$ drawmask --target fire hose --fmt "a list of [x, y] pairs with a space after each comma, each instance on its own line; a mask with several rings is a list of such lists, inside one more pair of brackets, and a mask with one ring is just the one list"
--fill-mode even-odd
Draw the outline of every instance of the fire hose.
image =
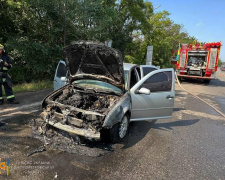
[[177, 76], [177, 74], [175, 71], [175, 76], [177, 81], [180, 88], [191, 95], [203, 102], [212, 108], [217, 112], [223, 117], [225, 118], [225, 114], [209, 103], [203, 99], [199, 97], [193, 93], [190, 92], [184, 88], [183, 87], [180, 83], [180, 82]]

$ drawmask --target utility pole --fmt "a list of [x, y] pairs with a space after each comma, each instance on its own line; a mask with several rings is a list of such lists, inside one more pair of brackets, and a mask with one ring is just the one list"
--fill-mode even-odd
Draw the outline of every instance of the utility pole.
[[146, 64], [147, 65], [152, 65], [153, 49], [153, 46], [148, 46], [147, 49]]
[[64, 29], [63, 27], [64, 33], [64, 39], [63, 37], [64, 41], [64, 48], [66, 45], [66, 4], [64, 1]]
[[155, 10], [157, 9], [162, 6], [160, 5], [158, 5], [158, 6], [153, 9]]

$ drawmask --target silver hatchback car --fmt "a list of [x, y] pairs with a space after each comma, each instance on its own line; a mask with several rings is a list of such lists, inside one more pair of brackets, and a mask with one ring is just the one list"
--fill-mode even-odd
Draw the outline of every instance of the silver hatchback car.
[[78, 41], [64, 48], [64, 53], [65, 61], [60, 61], [57, 68], [54, 81], [54, 85], [55, 91], [45, 98], [42, 105], [43, 111], [41, 116], [48, 124], [65, 131], [88, 138], [101, 139], [108, 139], [113, 142], [117, 142], [123, 139], [127, 134], [130, 121], [138, 121], [155, 119], [170, 118], [173, 112], [175, 92], [175, 78], [173, 69], [159, 69], [155, 66], [141, 65], [123, 63], [121, 53], [117, 50], [107, 47], [100, 43], [87, 41]]

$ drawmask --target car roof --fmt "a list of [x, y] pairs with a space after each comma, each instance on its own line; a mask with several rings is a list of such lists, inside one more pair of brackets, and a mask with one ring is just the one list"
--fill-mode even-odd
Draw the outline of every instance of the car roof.
[[132, 68], [137, 66], [138, 68], [138, 66], [143, 67], [150, 67], [154, 68], [159, 69], [159, 68], [153, 65], [140, 65], [129, 63], [123, 63], [123, 67], [125, 71], [128, 71], [132, 69]]
[[150, 67], [154, 68], [159, 69], [157, 66], [151, 65], [140, 65], [140, 67]]
[[138, 66], [137, 64], [125, 63], [123, 63], [123, 67], [125, 71], [128, 71], [132, 69], [133, 67]]

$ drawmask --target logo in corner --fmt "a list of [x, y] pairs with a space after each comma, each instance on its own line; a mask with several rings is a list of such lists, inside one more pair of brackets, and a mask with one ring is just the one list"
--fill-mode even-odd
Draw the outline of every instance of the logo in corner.
[[9, 174], [9, 159], [8, 157], [6, 162], [1, 162], [1, 157], [0, 159], [0, 175], [2, 172], [2, 170], [7, 171], [7, 177]]

